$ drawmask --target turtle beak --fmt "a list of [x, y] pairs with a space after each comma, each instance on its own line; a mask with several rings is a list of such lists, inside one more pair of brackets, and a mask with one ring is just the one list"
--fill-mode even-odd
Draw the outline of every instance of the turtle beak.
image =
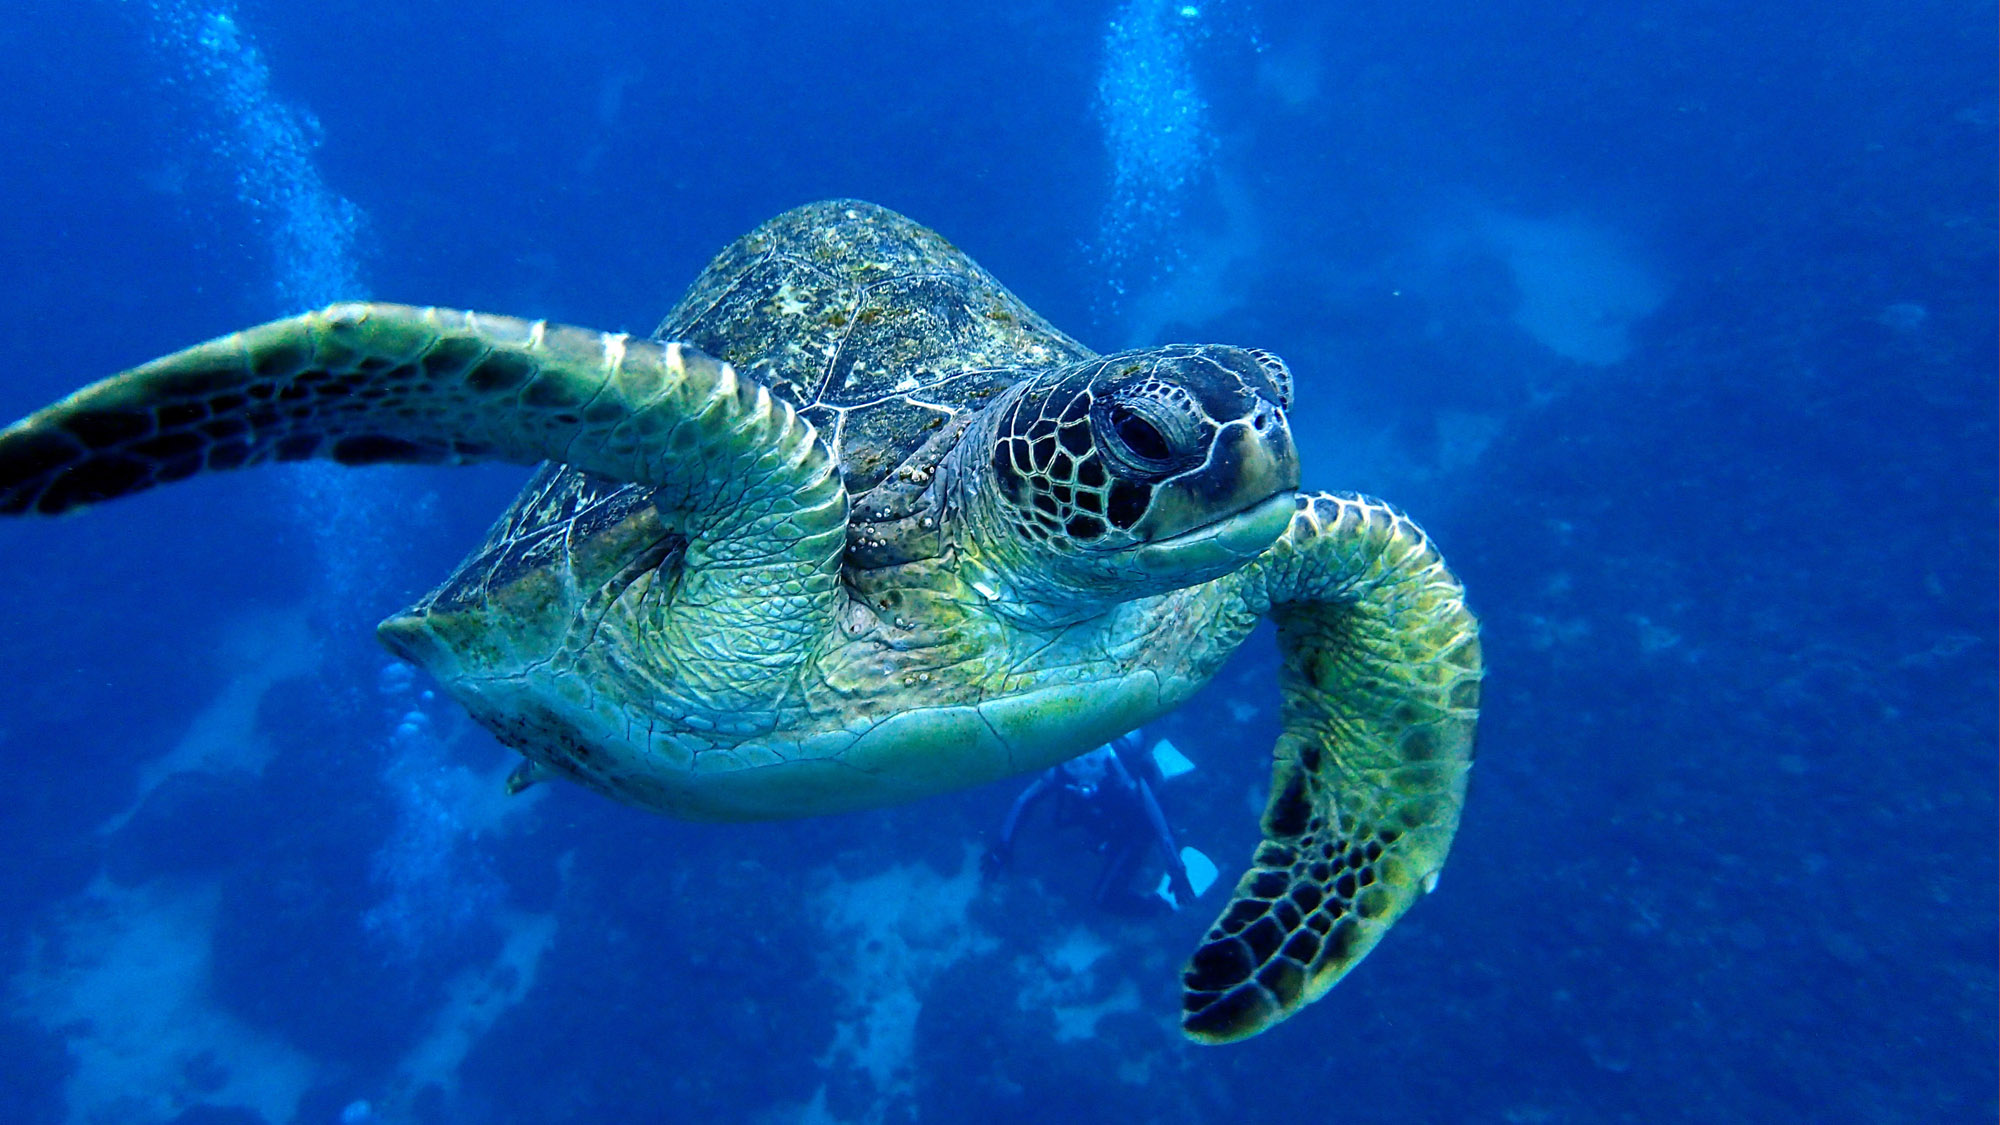
[[1150, 574], [1177, 577], [1184, 585], [1204, 581], [1232, 572], [1264, 552], [1284, 532], [1297, 507], [1295, 492], [1281, 492], [1242, 512], [1163, 541], [1136, 548], [1133, 553], [1139, 567]]
[[1300, 479], [1299, 461], [1283, 411], [1276, 404], [1263, 400], [1250, 415], [1220, 428], [1205, 463], [1158, 485], [1145, 514], [1130, 530], [1145, 544], [1136, 551], [1141, 567], [1153, 572], [1191, 571], [1225, 573], [1265, 550], [1289, 524]]
[[1250, 415], [1220, 427], [1204, 463], [1157, 485], [1145, 514], [1130, 530], [1143, 542], [1158, 543], [1251, 509], [1277, 495], [1295, 492], [1300, 482], [1299, 461], [1283, 411], [1274, 404], [1263, 400]]

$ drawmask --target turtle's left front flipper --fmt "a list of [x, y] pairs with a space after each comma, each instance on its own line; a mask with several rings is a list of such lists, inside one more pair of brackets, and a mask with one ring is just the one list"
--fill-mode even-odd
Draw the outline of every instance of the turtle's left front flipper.
[[[58, 514], [202, 473], [311, 457], [354, 465], [393, 463], [558, 462], [587, 473], [644, 486], [663, 528], [687, 541], [671, 596], [634, 601], [657, 620], [648, 639], [655, 673], [663, 683], [698, 684], [705, 705], [732, 711], [781, 697], [834, 622], [848, 499], [834, 459], [812, 425], [788, 403], [723, 361], [687, 346], [470, 312], [380, 304], [345, 304], [268, 324], [184, 350], [92, 385], [0, 432], [0, 514]], [[391, 628], [399, 655], [418, 651], [408, 632]], [[543, 606], [570, 604], [550, 594]]]
[[448, 309], [354, 303], [277, 321], [176, 353], [90, 386], [0, 432], [0, 514], [55, 514], [203, 473], [313, 457], [347, 464], [553, 461], [659, 490], [661, 508], [687, 512], [696, 530], [755, 519], [837, 544], [844, 524], [844, 499], [831, 458], [791, 407], [718, 360], [681, 345]]
[[1230, 1042], [1262, 1032], [1322, 995], [1365, 955], [1418, 896], [1433, 885], [1456, 830], [1472, 758], [1482, 667], [1476, 620], [1464, 604], [1463, 591], [1421, 529], [1389, 505], [1357, 495], [1304, 495], [1291, 525], [1265, 555], [1230, 579], [1249, 610], [1269, 613], [1278, 624], [1284, 713], [1262, 843], [1226, 908], [1184, 970], [1184, 1031], [1199, 1042]]

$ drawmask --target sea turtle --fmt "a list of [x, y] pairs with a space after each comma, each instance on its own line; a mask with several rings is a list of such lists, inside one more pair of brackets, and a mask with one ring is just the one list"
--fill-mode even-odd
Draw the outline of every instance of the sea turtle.
[[1262, 845], [1184, 972], [1184, 1030], [1200, 1042], [1235, 1041], [1271, 1026], [1327, 991], [1435, 879], [1457, 826], [1472, 752], [1482, 666], [1475, 619], [1429, 538], [1397, 509], [1361, 495], [1299, 492], [1287, 365], [1260, 349], [1178, 345], [1098, 355], [1054, 328], [939, 235], [895, 213], [857, 201], [828, 201], [776, 217], [720, 253], [649, 340], [443, 309], [346, 303], [204, 343], [93, 385], [0, 432], [0, 512], [55, 514], [209, 471], [314, 457], [349, 463], [546, 462], [475, 552], [438, 588], [379, 628], [389, 649], [426, 669], [481, 723], [526, 758], [512, 785], [552, 775], [674, 817], [727, 820], [808, 815], [898, 802], [1050, 766], [1166, 713], [1202, 686], [1263, 616], [1277, 622], [1283, 709]]

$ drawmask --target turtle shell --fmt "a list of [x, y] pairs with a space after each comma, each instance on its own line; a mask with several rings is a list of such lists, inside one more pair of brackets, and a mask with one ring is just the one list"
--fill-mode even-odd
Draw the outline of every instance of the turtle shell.
[[[903, 466], [940, 457], [966, 419], [1027, 371], [1089, 358], [1092, 352], [1049, 324], [945, 238], [897, 213], [859, 200], [831, 200], [795, 208], [743, 236], [713, 259], [653, 335], [683, 341], [728, 361], [798, 409], [835, 453], [858, 518], [891, 517], [899, 506], [891, 474]], [[566, 565], [586, 590], [636, 566], [669, 563], [683, 545], [653, 512], [649, 489], [549, 463], [541, 468], [457, 571], [413, 609], [438, 611], [491, 602], [502, 590], [543, 567]]]
[[796, 406], [830, 445], [852, 496], [863, 497], [937, 432], [1019, 378], [1022, 368], [1045, 367], [1088, 357], [1093, 353], [1046, 322], [942, 236], [894, 212], [862, 201], [836, 200], [799, 207], [758, 227], [717, 256], [655, 332], [656, 338], [682, 340], [726, 360]]

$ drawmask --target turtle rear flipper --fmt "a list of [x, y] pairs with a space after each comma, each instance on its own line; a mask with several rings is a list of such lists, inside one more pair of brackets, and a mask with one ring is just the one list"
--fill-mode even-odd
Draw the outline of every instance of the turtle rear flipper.
[[1290, 527], [1265, 555], [1235, 578], [1248, 605], [1275, 617], [1282, 657], [1283, 731], [1276, 745], [1273, 787], [1262, 825], [1266, 837], [1224, 911], [1184, 970], [1184, 1031], [1197, 1041], [1236, 1041], [1265, 1030], [1324, 994], [1367, 953], [1420, 894], [1433, 886], [1457, 827], [1473, 750], [1482, 664], [1476, 621], [1464, 604], [1462, 589], [1421, 530], [1386, 503], [1351, 495], [1304, 496]]

